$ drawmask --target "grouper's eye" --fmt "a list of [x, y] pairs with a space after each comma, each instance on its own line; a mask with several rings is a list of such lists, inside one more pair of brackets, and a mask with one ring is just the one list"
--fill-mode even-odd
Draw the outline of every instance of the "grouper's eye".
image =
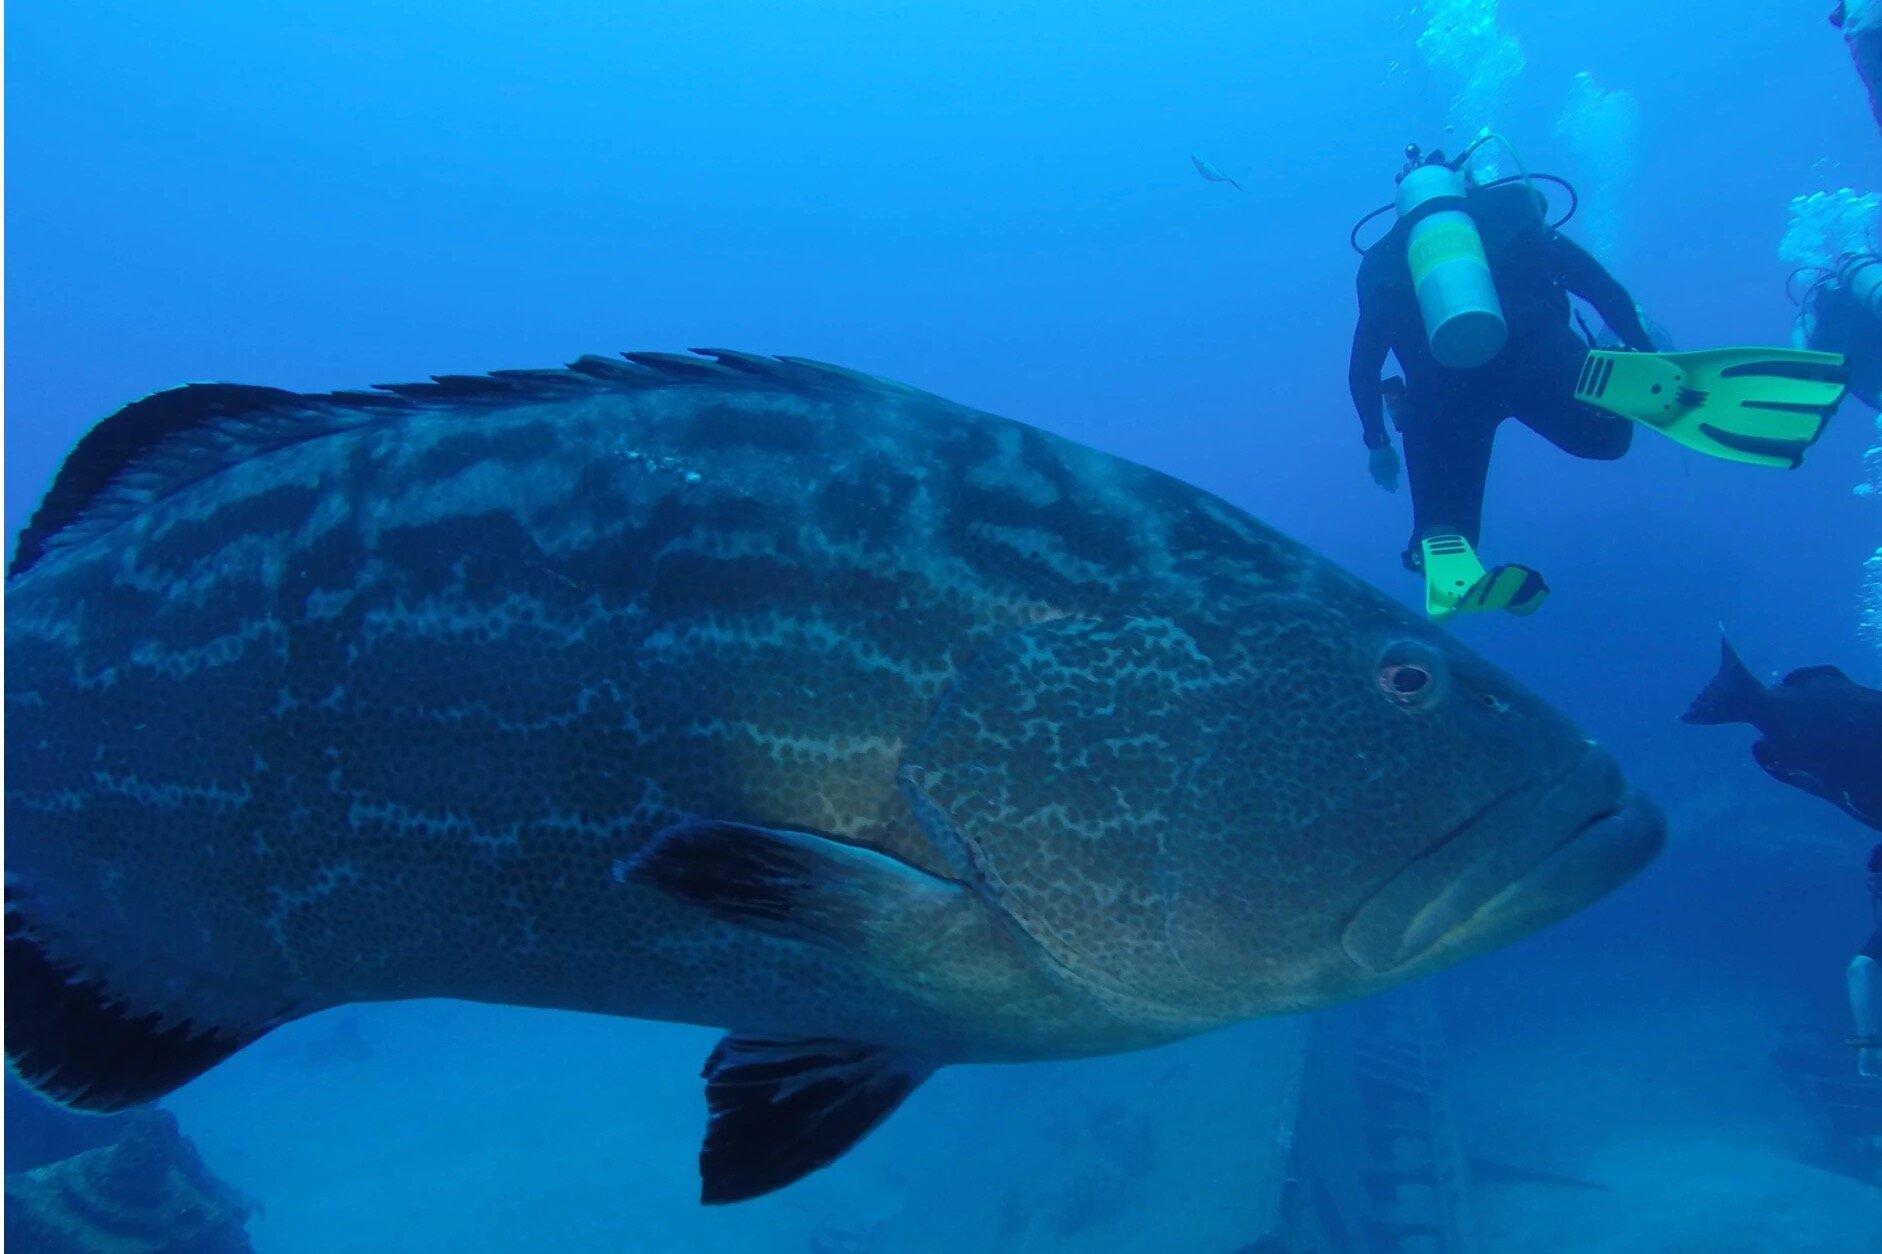
[[1387, 648], [1377, 664], [1376, 681], [1381, 692], [1396, 705], [1411, 708], [1421, 708], [1436, 702], [1442, 694], [1444, 674], [1442, 659], [1428, 649], [1408, 642], [1399, 642]]

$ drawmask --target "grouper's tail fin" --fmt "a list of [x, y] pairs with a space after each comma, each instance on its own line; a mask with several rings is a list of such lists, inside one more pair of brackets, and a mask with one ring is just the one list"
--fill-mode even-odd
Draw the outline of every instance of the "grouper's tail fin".
[[6, 1059], [19, 1078], [41, 1094], [72, 1108], [108, 1114], [159, 1098], [211, 1068], [291, 1015], [242, 1029], [203, 1024], [135, 1005], [80, 967], [54, 957], [34, 933], [26, 910], [14, 892], [8, 891], [5, 910], [4, 1029]]
[[1710, 725], [1750, 721], [1757, 705], [1765, 693], [1765, 687], [1742, 662], [1726, 638], [1721, 636], [1721, 666], [1715, 676], [1695, 699], [1682, 717], [1684, 722]]

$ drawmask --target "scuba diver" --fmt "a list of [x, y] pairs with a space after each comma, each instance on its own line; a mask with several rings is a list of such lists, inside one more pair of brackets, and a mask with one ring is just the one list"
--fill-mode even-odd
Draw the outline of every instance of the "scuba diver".
[[[1396, 357], [1405, 381], [1395, 408], [1413, 504], [1413, 534], [1404, 563], [1425, 577], [1427, 612], [1437, 618], [1483, 610], [1533, 613], [1549, 592], [1537, 571], [1511, 564], [1486, 571], [1475, 553], [1492, 445], [1500, 423], [1513, 416], [1562, 450], [1583, 458], [1611, 460], [1626, 453], [1638, 422], [1703, 453], [1756, 465], [1795, 467], [1843, 395], [1843, 360], [1837, 355], [1786, 348], [1727, 349], [1693, 353], [1657, 353], [1630, 295], [1596, 260], [1559, 231], [1573, 211], [1551, 224], [1538, 181], [1569, 185], [1554, 176], [1527, 173], [1480, 183], [1466, 171], [1479, 148], [1501, 137], [1486, 131], [1453, 159], [1409, 147], [1394, 201], [1359, 220], [1350, 239], [1362, 256], [1349, 382], [1375, 481], [1390, 491], [1397, 483], [1398, 459], [1385, 425], [1381, 377], [1388, 353]], [[1571, 327], [1570, 294], [1588, 301], [1626, 350], [1595, 349]], [[1394, 225], [1370, 247], [1360, 248], [1357, 235], [1371, 220], [1396, 209]]]
[[1805, 267], [1792, 273], [1791, 284], [1802, 275], [1812, 280], [1801, 296], [1795, 298], [1800, 310], [1793, 326], [1793, 341], [1800, 347], [1842, 354], [1849, 360], [1849, 390], [1871, 408], [1882, 409], [1882, 258], [1872, 251], [1842, 255], [1833, 267]]
[[1882, 0], [1838, 0], [1829, 17], [1830, 23], [1842, 32], [1869, 101], [1872, 114], [1878, 126], [1882, 128]]
[[1851, 961], [1847, 969], [1848, 992], [1855, 1032], [1848, 1043], [1857, 1049], [1857, 1072], [1866, 1077], [1882, 1078], [1882, 964], [1882, 896], [1882, 845], [1877, 845], [1870, 852], [1867, 869], [1873, 928], [1865, 945]]

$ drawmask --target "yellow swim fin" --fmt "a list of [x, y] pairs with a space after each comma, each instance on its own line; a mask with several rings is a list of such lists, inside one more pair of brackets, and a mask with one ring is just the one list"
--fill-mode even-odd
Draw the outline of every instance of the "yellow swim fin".
[[1843, 355], [1794, 349], [1754, 347], [1671, 353], [1593, 350], [1584, 362], [1575, 392], [1578, 401], [1642, 424], [1703, 454], [1750, 464], [1784, 468], [1798, 467], [1805, 451], [1820, 436], [1847, 390], [1848, 365]]
[[1467, 541], [1455, 533], [1439, 533], [1424, 537], [1421, 542], [1426, 591], [1426, 614], [1441, 621], [1458, 614], [1501, 610], [1518, 615], [1528, 615], [1539, 608], [1550, 592], [1538, 571], [1518, 565], [1501, 565], [1487, 572]]

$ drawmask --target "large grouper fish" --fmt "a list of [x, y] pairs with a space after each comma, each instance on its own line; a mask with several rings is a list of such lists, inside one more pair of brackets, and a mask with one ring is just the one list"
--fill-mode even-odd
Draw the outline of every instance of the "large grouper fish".
[[282, 1023], [341, 1003], [441, 996], [687, 1022], [729, 1030], [705, 1066], [704, 1201], [742, 1200], [780, 1187], [842, 1155], [938, 1066], [1102, 1055], [1367, 994], [1527, 934], [1614, 889], [1656, 854], [1664, 824], [1602, 751], [1548, 705], [1398, 604], [1212, 496], [1151, 470], [907, 387], [809, 361], [710, 350], [310, 396], [248, 385], [189, 385], [130, 404], [82, 439], [17, 544], [6, 590], [6, 1054], [24, 1080], [68, 1105], [103, 1112], [158, 1098]]

